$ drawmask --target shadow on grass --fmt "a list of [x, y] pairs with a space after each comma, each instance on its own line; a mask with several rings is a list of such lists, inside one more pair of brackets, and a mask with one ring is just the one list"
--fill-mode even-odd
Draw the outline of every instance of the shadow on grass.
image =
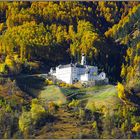
[[[45, 85], [45, 79], [42, 78], [37, 76], [33, 76], [31, 77], [26, 77], [22, 78], [24, 77], [19, 78], [21, 77], [16, 78], [16, 81], [20, 89], [25, 92], [29, 94], [30, 96], [35, 97], [37, 96], [40, 91]], [[36, 92], [35, 94], [34, 92], [35, 90]], [[33, 91], [32, 90], [33, 88]]]

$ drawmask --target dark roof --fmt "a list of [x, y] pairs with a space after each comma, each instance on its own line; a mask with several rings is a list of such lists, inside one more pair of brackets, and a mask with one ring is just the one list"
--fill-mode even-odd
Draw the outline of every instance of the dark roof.
[[75, 66], [79, 68], [85, 68], [87, 66], [76, 63]]
[[62, 65], [57, 66], [60, 68], [63, 68], [74, 67], [74, 64], [70, 63], [71, 64]]
[[86, 66], [82, 65], [81, 65], [77, 63], [76, 64], [70, 63], [71, 64], [61, 65], [57, 66], [61, 69], [62, 68], [74, 67], [75, 66], [79, 68], [86, 68]]

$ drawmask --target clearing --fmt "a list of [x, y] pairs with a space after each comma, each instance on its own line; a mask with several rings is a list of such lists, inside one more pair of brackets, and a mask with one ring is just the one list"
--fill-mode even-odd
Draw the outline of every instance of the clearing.
[[120, 99], [118, 98], [117, 93], [116, 87], [112, 85], [96, 86], [88, 88], [72, 89], [68, 88], [64, 88], [53, 85], [49, 86], [44, 87], [42, 91], [40, 91], [39, 98], [45, 100], [58, 102], [58, 101], [64, 104], [65, 103], [69, 100], [76, 99], [81, 101], [82, 102], [87, 102], [85, 103], [90, 104], [92, 102], [94, 102], [97, 107], [104, 106], [102, 105], [107, 106], [112, 108], [115, 105], [120, 103]]

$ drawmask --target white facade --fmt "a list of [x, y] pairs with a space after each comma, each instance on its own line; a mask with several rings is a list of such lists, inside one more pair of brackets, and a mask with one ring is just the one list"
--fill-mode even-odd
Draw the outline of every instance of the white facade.
[[72, 77], [71, 79], [72, 75], [72, 67], [62, 68], [62, 69], [57, 67], [56, 69], [56, 73], [52, 74], [57, 77], [56, 78], [63, 81], [67, 83], [72, 83]]
[[86, 59], [84, 55], [82, 55], [81, 64], [71, 64], [73, 63], [66, 65], [61, 65], [57, 66], [55, 70], [53, 70], [51, 69], [49, 73], [50, 74], [54, 76], [58, 79], [64, 81], [65, 83], [72, 84], [79, 81], [82, 82], [86, 82], [98, 80], [105, 80], [106, 78], [106, 74], [103, 72], [98, 75], [98, 67], [94, 66], [92, 66], [86, 65]]

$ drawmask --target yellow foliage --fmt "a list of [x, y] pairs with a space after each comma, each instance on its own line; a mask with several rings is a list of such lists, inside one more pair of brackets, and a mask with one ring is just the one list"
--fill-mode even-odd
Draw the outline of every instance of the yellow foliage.
[[17, 54], [14, 55], [14, 60], [17, 61], [19, 61], [19, 55]]
[[6, 67], [5, 63], [1, 63], [3, 64], [0, 64], [0, 73], [5, 73], [6, 71]]
[[27, 131], [31, 124], [32, 123], [31, 116], [30, 112], [23, 112], [19, 118], [19, 123], [18, 121], [19, 125], [19, 129], [23, 132]]
[[86, 115], [85, 114], [84, 110], [80, 108], [79, 111], [79, 117], [82, 118]]
[[56, 106], [54, 102], [49, 102], [48, 106], [49, 112], [54, 112], [55, 110], [55, 106]]
[[59, 86], [64, 87], [66, 86], [66, 83], [62, 82], [64, 83], [60, 83]]
[[134, 58], [134, 65], [138, 65], [138, 64], [140, 61], [140, 56], [136, 55]]
[[20, 63], [16, 63], [13, 57], [14, 56], [10, 56], [8, 54], [5, 60], [5, 63], [9, 69], [10, 71], [10, 73], [14, 74], [20, 72], [21, 67]]
[[4, 23], [1, 23], [0, 26], [0, 33], [4, 28]]
[[86, 108], [90, 110], [91, 112], [95, 112], [96, 111], [96, 107], [94, 102], [89, 102], [86, 106]]
[[39, 103], [37, 99], [33, 99], [31, 105], [31, 111], [30, 109], [31, 114], [31, 118], [35, 120], [40, 119], [41, 116], [46, 113], [45, 108], [40, 104]]
[[124, 99], [125, 97], [125, 92], [124, 94], [125, 91], [124, 86], [120, 83], [118, 82], [117, 88], [118, 92], [118, 96], [120, 99]]
[[125, 125], [124, 121], [121, 125], [121, 129], [124, 133], [126, 128]]
[[95, 120], [92, 124], [92, 126], [95, 130], [97, 127], [97, 122]]
[[121, 77], [125, 77], [126, 73], [126, 69], [123, 63], [121, 71]]
[[105, 106], [103, 105], [101, 108], [101, 112], [105, 115], [103, 116], [107, 116], [109, 113], [109, 109]]
[[132, 131], [136, 132], [140, 132], [140, 123], [136, 123], [134, 127], [133, 126]]
[[13, 67], [14, 66], [14, 62], [12, 58], [9, 56], [7, 56], [5, 60], [5, 64], [9, 67]]
[[74, 100], [74, 99], [67, 105], [70, 107], [77, 107], [79, 104], [79, 100]]
[[60, 99], [59, 101], [58, 99], [57, 104], [59, 107], [62, 106], [63, 103]]
[[133, 49], [129, 47], [127, 50], [127, 56], [129, 56], [129, 59], [131, 57], [133, 53]]
[[53, 85], [53, 81], [48, 79], [45, 81], [47, 85]]
[[64, 87], [69, 88], [67, 87], [72, 87], [72, 85], [62, 82], [63, 83], [59, 83], [59, 84], [60, 87]]
[[135, 74], [135, 71], [133, 67], [132, 66], [128, 66], [130, 67], [127, 67], [127, 79], [126, 77], [127, 81], [131, 80], [131, 78], [133, 78]]

